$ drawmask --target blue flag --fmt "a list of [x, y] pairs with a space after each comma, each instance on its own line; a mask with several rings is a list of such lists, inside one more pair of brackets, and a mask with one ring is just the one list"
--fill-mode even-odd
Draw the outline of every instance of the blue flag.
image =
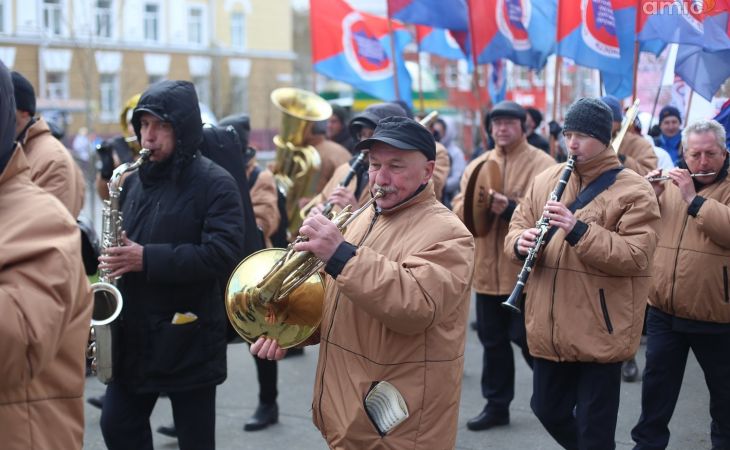
[[452, 30], [467, 31], [468, 27], [466, 0], [388, 0], [388, 9], [390, 17], [397, 19], [405, 23], [417, 24]]
[[675, 65], [675, 74], [679, 75], [697, 94], [710, 101], [721, 86], [730, 76], [730, 47], [720, 51], [710, 51], [694, 45], [679, 45]]

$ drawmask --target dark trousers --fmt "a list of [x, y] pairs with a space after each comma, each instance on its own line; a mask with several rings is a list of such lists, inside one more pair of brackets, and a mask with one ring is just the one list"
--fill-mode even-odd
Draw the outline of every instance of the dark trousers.
[[531, 402], [532, 409], [545, 428], [560, 445], [567, 449], [589, 449], [594, 450], [615, 449], [615, 432], [619, 405], [621, 378], [621, 363], [556, 362], [535, 358], [533, 365], [533, 394]]
[[501, 306], [502, 301], [507, 300], [508, 296], [494, 296], [477, 293], [476, 316], [478, 337], [484, 348], [483, 355], [483, 367], [481, 381], [482, 394], [487, 401], [486, 410], [502, 416], [508, 413], [509, 406], [514, 397], [514, 387], [515, 369], [513, 351], [511, 344], [513, 342], [520, 346], [524, 358], [528, 365], [532, 368], [532, 360], [527, 347], [524, 319], [524, 315], [513, 313]]
[[[112, 382], [107, 387], [101, 417], [101, 427], [104, 440], [109, 450], [125, 450], [130, 449], [143, 450], [153, 450], [153, 444], [149, 417], [160, 393], [144, 393], [140, 394], [131, 392], [123, 385]], [[216, 385], [193, 390], [167, 393], [171, 402], [175, 427], [177, 431], [179, 448], [183, 450], [206, 450], [215, 448], [215, 403]]]
[[643, 376], [642, 393], [642, 412], [638, 423], [632, 431], [632, 438], [638, 444], [633, 448], [641, 450], [663, 449], [667, 447], [670, 435], [668, 425], [674, 411], [682, 383], [690, 347], [703, 371], [710, 394], [711, 438], [713, 449], [730, 450], [730, 358], [730, 334], [704, 334], [679, 332], [672, 329], [672, 317], [650, 307], [647, 322], [646, 368]]
[[259, 402], [265, 404], [271, 404], [275, 403], [278, 395], [277, 386], [277, 361], [262, 359], [252, 355], [256, 365], [258, 382], [259, 384]]

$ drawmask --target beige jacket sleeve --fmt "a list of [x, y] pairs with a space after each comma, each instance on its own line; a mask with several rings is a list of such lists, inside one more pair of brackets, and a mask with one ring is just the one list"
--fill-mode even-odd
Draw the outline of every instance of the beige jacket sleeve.
[[257, 179], [250, 191], [250, 195], [257, 225], [261, 228], [266, 238], [268, 238], [278, 229], [281, 218], [278, 207], [278, 194], [275, 180], [272, 172], [268, 170], [262, 170], [259, 174]]
[[728, 233], [728, 224], [730, 224], [730, 206], [724, 204], [714, 199], [706, 199], [700, 207], [696, 217], [697, 223], [699, 230], [706, 234], [715, 244], [725, 248], [730, 248], [730, 233]]
[[658, 159], [651, 143], [636, 134], [631, 133], [627, 133], [620, 148], [619, 154], [625, 156], [625, 160], [623, 164], [626, 168], [630, 169], [642, 176], [657, 168]]
[[432, 176], [436, 198], [441, 202], [443, 191], [450, 169], [450, 162], [447, 149], [442, 144], [437, 142], [436, 145], [436, 154], [434, 171]]

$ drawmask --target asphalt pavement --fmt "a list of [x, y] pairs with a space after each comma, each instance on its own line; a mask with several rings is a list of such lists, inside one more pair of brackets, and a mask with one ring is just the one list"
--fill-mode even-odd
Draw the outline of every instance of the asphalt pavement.
[[[246, 449], [319, 450], [328, 448], [311, 421], [311, 403], [313, 382], [317, 360], [318, 346], [308, 347], [303, 355], [284, 359], [279, 366], [279, 423], [261, 431], [245, 433], [241, 427], [257, 406], [258, 387], [254, 363], [246, 344], [235, 344], [228, 347], [228, 379], [217, 390], [216, 443], [220, 450]], [[530, 409], [532, 373], [515, 346], [516, 378], [516, 395], [511, 407], [511, 425], [480, 432], [469, 431], [465, 425], [468, 420], [479, 413], [484, 405], [479, 384], [481, 372], [482, 349], [474, 330], [468, 333], [456, 448], [460, 450], [493, 449], [514, 449], [559, 450], [560, 448], [542, 427]], [[672, 433], [669, 450], [690, 450], [710, 449], [709, 432], [709, 397], [702, 372], [694, 357], [690, 353], [681, 394], [670, 427]], [[617, 450], [632, 449], [630, 433], [640, 414], [641, 382], [623, 383], [616, 436]], [[105, 449], [99, 426], [100, 411], [87, 404], [84, 450]], [[172, 423], [169, 400], [163, 398], [158, 401], [151, 418], [153, 430], [160, 425]], [[153, 432], [155, 449], [171, 450], [178, 448], [177, 441]], [[87, 378], [86, 397], [103, 394], [104, 386], [94, 378]], [[638, 357], [640, 369], [644, 367], [645, 346], [641, 346]]]

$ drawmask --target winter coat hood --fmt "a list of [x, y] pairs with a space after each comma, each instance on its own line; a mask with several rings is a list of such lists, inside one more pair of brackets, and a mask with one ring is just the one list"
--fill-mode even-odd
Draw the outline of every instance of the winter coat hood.
[[139, 142], [141, 142], [141, 118], [144, 113], [149, 113], [164, 121], [172, 124], [175, 135], [175, 151], [172, 158], [172, 162], [176, 173], [189, 164], [196, 153], [202, 141], [202, 122], [198, 99], [194, 85], [188, 81], [172, 80], [166, 80], [153, 85], [143, 93], [134, 111], [131, 121]]

